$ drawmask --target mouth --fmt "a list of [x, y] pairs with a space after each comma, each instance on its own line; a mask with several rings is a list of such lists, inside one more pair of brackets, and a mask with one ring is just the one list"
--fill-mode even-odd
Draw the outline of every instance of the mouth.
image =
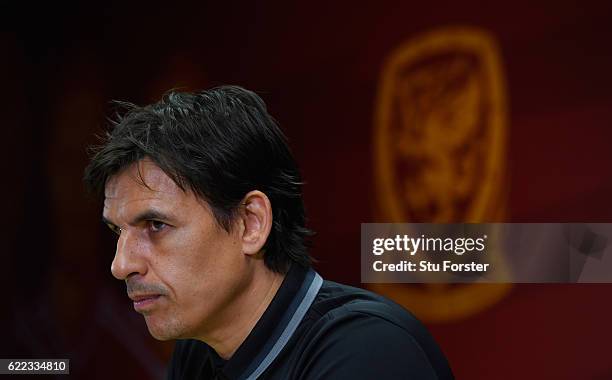
[[162, 296], [159, 294], [152, 294], [148, 295], [134, 295], [129, 297], [132, 299], [134, 308], [137, 312], [143, 312], [151, 309], [158, 301]]

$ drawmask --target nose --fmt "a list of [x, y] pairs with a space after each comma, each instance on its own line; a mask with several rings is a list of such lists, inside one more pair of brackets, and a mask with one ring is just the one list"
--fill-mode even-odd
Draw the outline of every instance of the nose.
[[143, 251], [144, 246], [135, 235], [125, 228], [121, 233], [117, 242], [116, 253], [111, 265], [111, 272], [116, 279], [124, 280], [134, 274], [144, 275], [146, 272], [146, 264], [145, 255]]

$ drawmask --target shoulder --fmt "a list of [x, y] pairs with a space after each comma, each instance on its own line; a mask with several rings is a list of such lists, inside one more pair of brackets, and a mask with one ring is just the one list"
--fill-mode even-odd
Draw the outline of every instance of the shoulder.
[[452, 378], [446, 359], [426, 329], [412, 314], [402, 307], [385, 298], [365, 290], [326, 281], [312, 307], [313, 314], [305, 352], [309, 362], [305, 366], [307, 378], [371, 378], [375, 376], [390, 379], [401, 378], [438, 379]]
[[337, 326], [355, 320], [382, 325], [392, 330], [399, 329], [419, 336], [426, 331], [424, 327], [413, 314], [401, 306], [386, 298], [369, 291], [329, 281], [325, 281], [312, 307], [312, 311], [318, 315], [323, 322]]

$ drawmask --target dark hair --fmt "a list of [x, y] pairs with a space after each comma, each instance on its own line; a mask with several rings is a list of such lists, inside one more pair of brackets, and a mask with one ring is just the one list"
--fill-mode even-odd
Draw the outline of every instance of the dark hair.
[[112, 122], [114, 128], [108, 133], [101, 145], [92, 148], [92, 159], [85, 171], [84, 180], [90, 190], [101, 195], [108, 179], [129, 165], [147, 157], [154, 162], [183, 190], [190, 189], [210, 205], [217, 223], [228, 232], [242, 198], [250, 191], [259, 189], [269, 197], [272, 206], [273, 220], [272, 229], [265, 245], [264, 262], [273, 271], [285, 273], [292, 261], [307, 267], [312, 263], [307, 251], [307, 238], [313, 233], [305, 227], [305, 214], [301, 191], [302, 183], [299, 171], [282, 132], [269, 114], [262, 99], [253, 92], [237, 86], [222, 86], [197, 93], [169, 92], [159, 102], [142, 107], [127, 103], [116, 102], [127, 109]]

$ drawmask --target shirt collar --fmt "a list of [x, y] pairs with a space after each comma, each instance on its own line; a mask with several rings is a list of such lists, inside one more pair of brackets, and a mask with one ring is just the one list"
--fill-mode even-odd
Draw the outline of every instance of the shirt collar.
[[[307, 269], [297, 264], [292, 264], [281, 285], [272, 301], [253, 329], [231, 358], [227, 361], [222, 371], [224, 375], [231, 379], [241, 379], [249, 377], [261, 364], [264, 360], [269, 359], [270, 353], [277, 346], [282, 334], [286, 336], [289, 325], [295, 323], [296, 313], [305, 306], [309, 307], [313, 297], [313, 291], [318, 292], [322, 279], [311, 269]], [[308, 305], [304, 304], [309, 301]]]

